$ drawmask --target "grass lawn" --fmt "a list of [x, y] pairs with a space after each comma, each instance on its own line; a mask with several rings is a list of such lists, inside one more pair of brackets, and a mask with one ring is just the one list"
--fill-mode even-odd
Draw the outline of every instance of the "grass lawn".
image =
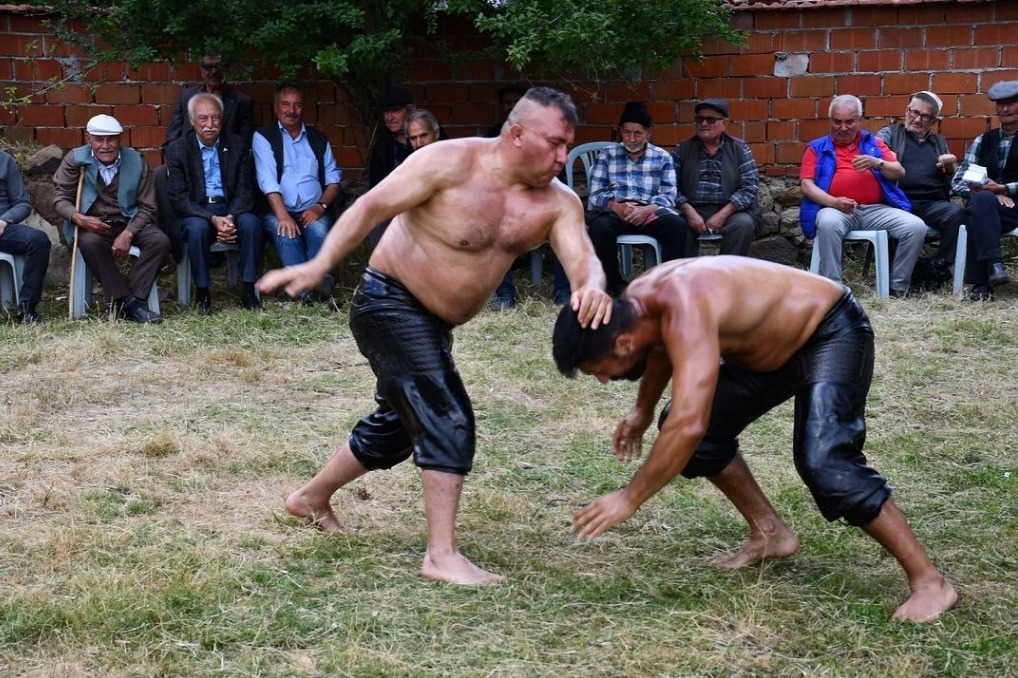
[[678, 480], [649, 501], [632, 519], [594, 542], [578, 544], [567, 531], [571, 515], [584, 501], [622, 486], [635, 470], [609, 455], [610, 432], [635, 399], [635, 385], [558, 376], [549, 353], [555, 312], [546, 290], [523, 285], [524, 302], [512, 312], [486, 311], [456, 332], [456, 357], [477, 411], [479, 450], [459, 514], [460, 547], [474, 562], [507, 576], [505, 585], [474, 589], [434, 584], [419, 577], [425, 533], [418, 471], [410, 464], [370, 475], [337, 493], [334, 504], [355, 533], [325, 536], [290, 519], [282, 499], [317, 470], [371, 405], [373, 377], [349, 334], [346, 315], [267, 300], [263, 313], [245, 313], [224, 289], [213, 317], [203, 319], [167, 300], [163, 326], [56, 319], [67, 297], [46, 300], [47, 323], [35, 329], [0, 323], [0, 676], [965, 676], [1018, 676], [1018, 282], [1002, 289], [994, 303], [974, 304], [942, 292], [904, 301], [876, 299], [867, 283], [853, 282], [877, 332], [877, 371], [868, 406], [867, 457], [888, 478], [914, 530], [961, 592], [959, 607], [929, 625], [891, 623], [887, 618], [908, 593], [898, 565], [858, 529], [824, 522], [795, 472], [790, 455], [791, 407], [786, 405], [755, 424], [742, 439], [747, 461], [803, 545], [797, 558], [732, 572], [715, 569], [708, 560], [738, 548], [747, 533], [743, 521], [709, 483]]

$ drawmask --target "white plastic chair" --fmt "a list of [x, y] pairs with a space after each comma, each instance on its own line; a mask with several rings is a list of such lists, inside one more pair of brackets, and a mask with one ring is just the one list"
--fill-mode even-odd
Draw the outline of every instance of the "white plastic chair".
[[[76, 319], [84, 317], [88, 308], [92, 303], [93, 296], [92, 292], [93, 282], [93, 277], [84, 260], [81, 250], [76, 250], [75, 277], [73, 286], [74, 294], [72, 301], [72, 317]], [[153, 281], [147, 304], [149, 310], [155, 313], [160, 313], [158, 290], [157, 285]], [[129, 251], [129, 257], [140, 257], [140, 249], [136, 246], [132, 246]]]
[[[189, 306], [193, 281], [190, 263], [186, 247], [177, 268], [177, 290], [179, 303], [185, 307]], [[210, 247], [210, 252], [224, 252], [226, 259], [229, 285], [237, 286], [240, 276], [239, 251], [237, 245], [228, 243], [214, 242]]]
[[[867, 241], [873, 244], [876, 269], [876, 290], [878, 298], [888, 298], [890, 290], [889, 284], [890, 276], [890, 261], [887, 231], [879, 230], [853, 230], [846, 233], [843, 239], [845, 241]], [[820, 259], [819, 250], [814, 242], [809, 272], [819, 273], [820, 267]]]
[[23, 279], [24, 260], [21, 256], [0, 252], [0, 306], [5, 309], [17, 306], [20, 301], [19, 294]]

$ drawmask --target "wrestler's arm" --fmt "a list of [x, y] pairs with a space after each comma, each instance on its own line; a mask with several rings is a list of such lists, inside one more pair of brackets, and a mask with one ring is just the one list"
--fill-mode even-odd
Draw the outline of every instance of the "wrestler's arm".
[[642, 443], [644, 434], [652, 422], [656, 406], [672, 375], [673, 367], [666, 351], [662, 348], [655, 348], [649, 356], [645, 371], [640, 383], [634, 407], [617, 426], [613, 438], [613, 453], [619, 460], [628, 462], [642, 454]]
[[425, 202], [445, 187], [456, 181], [464, 166], [470, 166], [469, 161], [459, 161], [466, 152], [453, 142], [439, 150], [426, 147], [413, 154], [377, 185], [359, 198], [339, 217], [330, 230], [318, 254], [306, 263], [268, 272], [258, 283], [259, 291], [269, 293], [282, 289], [292, 296], [312, 288], [331, 270], [353, 251], [376, 225]]
[[673, 362], [672, 379], [673, 399], [670, 411], [646, 460], [623, 490], [599, 498], [575, 513], [572, 529], [582, 539], [593, 538], [631, 517], [640, 506], [679, 474], [692, 456], [707, 427], [718, 375], [720, 350], [716, 321], [710, 311], [710, 298], [693, 290], [685, 295], [687, 300], [697, 294], [706, 300], [699, 304], [692, 302], [683, 305], [682, 318], [662, 319], [662, 340]]
[[557, 216], [549, 231], [549, 240], [552, 248], [563, 267], [572, 289], [570, 303], [572, 308], [577, 311], [581, 326], [596, 329], [601, 323], [610, 321], [612, 298], [604, 291], [606, 280], [602, 266], [587, 235], [581, 202], [574, 193], [555, 180], [550, 188], [554, 191], [558, 203]]

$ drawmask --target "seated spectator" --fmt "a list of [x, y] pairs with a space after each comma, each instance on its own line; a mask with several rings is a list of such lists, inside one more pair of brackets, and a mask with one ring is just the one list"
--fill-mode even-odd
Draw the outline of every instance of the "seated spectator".
[[[265, 194], [270, 209], [263, 215], [263, 225], [266, 237], [273, 240], [283, 266], [291, 266], [306, 262], [317, 254], [332, 224], [333, 218], [331, 208], [340, 194], [341, 171], [337, 168], [328, 140], [324, 134], [303, 124], [304, 99], [302, 91], [294, 85], [284, 84], [278, 88], [274, 98], [274, 110], [278, 121], [257, 130], [252, 141], [258, 188]], [[338, 303], [332, 292], [336, 280], [332, 274], [327, 274], [316, 290], [301, 295], [300, 302], [308, 304], [320, 301], [336, 309]]]
[[719, 99], [705, 99], [695, 105], [695, 135], [678, 145], [672, 152], [678, 183], [676, 204], [691, 233], [686, 239], [686, 255], [692, 256], [698, 235], [719, 233], [722, 237], [720, 254], [747, 255], [763, 217], [758, 201], [758, 169], [748, 145], [740, 139], [728, 135], [725, 131], [729, 110], [727, 102]]
[[182, 91], [174, 108], [163, 146], [164, 148], [177, 139], [185, 136], [193, 130], [190, 118], [188, 103], [193, 96], [199, 93], [213, 94], [219, 97], [223, 104], [222, 119], [222, 130], [225, 135], [239, 135], [249, 145], [254, 131], [254, 103], [252, 99], [235, 88], [226, 81], [222, 60], [219, 54], [204, 54], [199, 62], [199, 66], [202, 77], [202, 84], [191, 87]]
[[937, 95], [929, 91], [920, 91], [910, 97], [905, 113], [904, 122], [883, 128], [877, 132], [877, 138], [885, 142], [905, 169], [905, 176], [896, 183], [911, 203], [911, 212], [941, 234], [936, 266], [951, 267], [955, 260], [959, 227], [966, 219], [966, 210], [960, 205], [951, 201], [951, 180], [957, 167], [957, 159], [948, 149], [946, 140], [942, 135], [931, 132], [932, 125], [938, 120], [943, 103]]
[[592, 168], [589, 184], [588, 210], [586, 214], [588, 233], [606, 274], [608, 292], [616, 297], [625, 287], [618, 265], [616, 238], [624, 234], [650, 235], [658, 240], [664, 261], [682, 257], [688, 228], [674, 208], [676, 195], [676, 175], [673, 160], [667, 151], [650, 143], [652, 132], [651, 115], [643, 102], [627, 102], [620, 118], [619, 127], [622, 142], [607, 146], [601, 153]]
[[260, 219], [254, 214], [253, 177], [249, 145], [241, 136], [221, 133], [223, 102], [214, 94], [199, 93], [190, 99], [188, 106], [191, 131], [169, 145], [166, 156], [169, 173], [170, 194], [174, 210], [180, 219], [189, 262], [196, 289], [196, 307], [199, 314], [208, 316], [212, 311], [210, 263], [210, 247], [215, 242], [234, 244], [239, 247], [241, 303], [245, 309], [253, 310], [261, 307], [253, 286], [257, 280], [262, 241]]
[[437, 120], [430, 111], [423, 109], [416, 109], [407, 116], [406, 127], [406, 137], [412, 149], [416, 150], [424, 146], [439, 140], [441, 133], [441, 128]]
[[45, 233], [24, 223], [33, 209], [29, 195], [13, 157], [5, 151], [0, 151], [0, 252], [24, 257], [23, 280], [18, 296], [19, 300], [16, 313], [17, 322], [25, 324], [39, 324], [40, 318], [37, 306], [40, 301], [45, 275], [48, 268], [51, 246], [49, 238]]
[[903, 298], [908, 292], [913, 268], [925, 240], [926, 224], [908, 211], [912, 205], [894, 182], [906, 175], [904, 169], [884, 142], [860, 128], [863, 113], [861, 100], [852, 95], [840, 95], [832, 100], [829, 109], [831, 134], [811, 141], [804, 152], [800, 174], [800, 184], [803, 195], [800, 218], [803, 234], [808, 238], [816, 238], [813, 246], [819, 248], [820, 273], [837, 282], [842, 282], [842, 249], [844, 235], [851, 230], [885, 230], [899, 242], [890, 275], [890, 295]]
[[[408, 91], [400, 87], [389, 87], [380, 94], [378, 102], [384, 128], [379, 130], [371, 147], [367, 179], [369, 189], [379, 183], [407, 158], [413, 150], [407, 139], [406, 132], [406, 123], [409, 115], [415, 108], [413, 97]], [[387, 228], [389, 220], [376, 225], [367, 238], [368, 248], [373, 250]]]
[[[65, 234], [69, 243], [74, 241], [76, 227], [78, 247], [88, 268], [100, 281], [108, 308], [103, 318], [121, 318], [140, 323], [157, 323], [162, 321], [161, 316], [147, 308], [141, 300], [147, 299], [159, 271], [170, 255], [170, 240], [154, 223], [155, 198], [149, 169], [142, 155], [133, 149], [121, 146], [122, 125], [114, 118], [102, 113], [90, 119], [86, 125], [87, 143], [67, 153], [54, 175], [55, 192], [54, 209], [65, 221]], [[132, 246], [139, 247], [140, 255], [126, 277], [121, 273], [116, 261], [127, 257]], [[75, 204], [79, 178], [84, 175], [79, 206]]]
[[[995, 103], [1000, 126], [977, 137], [969, 148], [953, 179], [954, 191], [967, 200], [970, 217], [966, 224], [969, 231], [965, 279], [972, 287], [969, 298], [974, 301], [992, 301], [994, 289], [1010, 281], [1001, 256], [1001, 235], [1018, 228], [1018, 212], [1015, 208], [1015, 198], [1018, 194], [1018, 144], [1013, 143], [1018, 126], [1018, 80], [998, 82], [988, 90], [988, 98]], [[974, 164], [985, 168], [988, 180], [984, 183], [973, 184], [965, 181], [965, 173]]]

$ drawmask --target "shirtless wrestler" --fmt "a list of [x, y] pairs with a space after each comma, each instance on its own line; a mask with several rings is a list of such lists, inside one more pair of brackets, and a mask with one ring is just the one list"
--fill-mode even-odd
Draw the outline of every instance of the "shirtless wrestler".
[[581, 328], [574, 311], [564, 308], [554, 330], [553, 351], [558, 370], [571, 377], [577, 369], [604, 382], [613, 379], [641, 380], [634, 409], [618, 424], [613, 437], [613, 454], [624, 462], [640, 455], [643, 435], [652, 421], [655, 407], [670, 379], [673, 396], [659, 419], [660, 432], [647, 458], [623, 490], [599, 498], [575, 513], [572, 530], [582, 539], [593, 538], [631, 517], [637, 508], [681, 473], [688, 478], [705, 477], [724, 493], [750, 525], [749, 539], [737, 553], [714, 562], [723, 567], [742, 567], [769, 557], [790, 557], [798, 551], [799, 541], [777, 514], [738, 451], [738, 436], [746, 426], [782, 402], [795, 398], [794, 464], [825, 518], [832, 521], [840, 518], [865, 530], [899, 561], [907, 576], [912, 596], [893, 613], [896, 620], [926, 621], [953, 607], [958, 597], [954, 588], [936, 569], [893, 500], [887, 482], [867, 465], [862, 449], [865, 436], [864, 409], [873, 371], [873, 333], [864, 310], [844, 286], [787, 266], [741, 257], [720, 256], [675, 261], [655, 267], [631, 283], [601, 327]]
[[451, 356], [452, 330], [481, 311], [515, 258], [548, 240], [561, 260], [574, 289], [570, 302], [582, 323], [594, 326], [610, 319], [611, 298], [604, 293], [604, 273], [586, 234], [581, 203], [556, 177], [564, 165], [577, 121], [575, 108], [569, 97], [550, 88], [533, 88], [518, 102], [498, 139], [473, 138], [442, 141], [417, 150], [383, 181], [356, 201], [334, 224], [318, 256], [304, 264], [270, 272], [258, 283], [263, 293], [285, 290], [291, 297], [312, 288], [362, 241], [375, 224], [394, 218], [374, 252], [351, 305], [350, 322], [353, 335], [376, 375], [376, 410], [358, 423], [347, 440], [312, 480], [286, 498], [286, 508], [294, 515], [313, 521], [326, 532], [345, 529], [329, 505], [333, 493], [370, 470], [389, 468], [412, 456], [421, 469], [428, 542], [421, 573], [427, 578], [458, 584], [494, 584], [502, 577], [475, 566], [458, 551], [454, 524], [465, 474], [470, 471], [475, 449], [473, 410]]

